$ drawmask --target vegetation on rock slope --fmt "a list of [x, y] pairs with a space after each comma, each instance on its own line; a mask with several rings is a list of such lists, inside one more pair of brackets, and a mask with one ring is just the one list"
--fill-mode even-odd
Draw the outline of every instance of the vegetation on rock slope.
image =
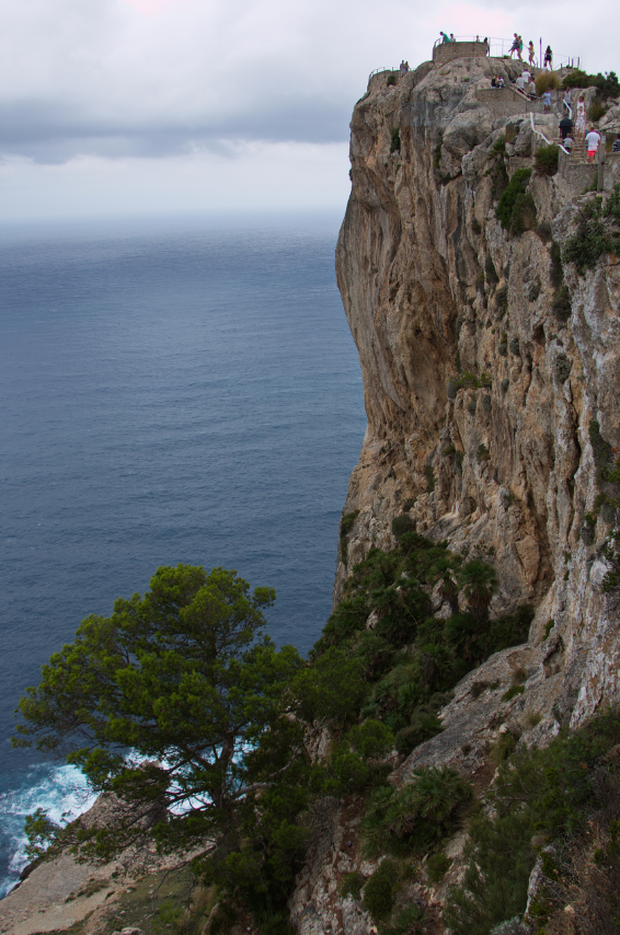
[[[385, 759], [394, 745], [404, 754], [442, 728], [435, 715], [460, 677], [492, 652], [526, 639], [530, 611], [489, 621], [488, 606], [498, 582], [492, 567], [476, 559], [464, 564], [446, 548], [409, 531], [391, 553], [372, 550], [354, 570], [342, 599], [305, 666], [291, 647], [277, 650], [263, 634], [262, 608], [274, 598], [269, 588], [254, 591], [233, 572], [185, 567], [159, 569], [146, 596], [117, 601], [111, 618], [87, 617], [73, 643], [51, 658], [39, 687], [28, 691], [20, 706], [24, 721], [17, 735], [19, 743], [36, 743], [44, 750], [69, 750], [68, 759], [83, 767], [95, 789], [114, 793], [120, 800], [114, 823], [89, 829], [77, 823], [64, 830], [52, 829], [40, 814], [30, 824], [34, 844], [41, 848], [53, 837], [52, 851], [68, 842], [84, 853], [106, 858], [128, 845], [149, 838], [163, 851], [205, 845], [192, 866], [204, 884], [216, 888], [219, 901], [218, 917], [225, 929], [238, 912], [249, 913], [264, 933], [287, 930], [286, 901], [303, 858], [311, 803], [325, 795], [366, 799], [365, 835], [368, 852], [421, 856], [450, 832], [472, 793], [466, 783], [452, 770], [421, 770], [404, 790], [396, 791], [386, 782], [391, 766]], [[326, 729], [330, 736], [330, 756], [313, 763], [308, 753], [311, 737]], [[433, 588], [456, 611], [440, 621], [430, 611]], [[127, 759], [128, 747], [140, 756]]]

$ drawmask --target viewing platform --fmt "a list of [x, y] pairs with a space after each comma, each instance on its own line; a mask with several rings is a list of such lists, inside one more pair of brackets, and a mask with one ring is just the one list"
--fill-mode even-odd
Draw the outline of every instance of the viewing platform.
[[432, 60], [434, 64], [443, 64], [459, 58], [470, 58], [485, 57], [489, 55], [490, 49], [488, 41], [462, 41], [458, 40], [454, 41], [446, 42], [440, 39], [436, 43], [433, 49]]

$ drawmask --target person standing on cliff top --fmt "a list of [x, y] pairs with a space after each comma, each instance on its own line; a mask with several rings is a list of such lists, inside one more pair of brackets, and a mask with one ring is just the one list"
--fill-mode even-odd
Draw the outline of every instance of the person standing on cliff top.
[[510, 50], [510, 58], [512, 58], [514, 53], [519, 51], [519, 37], [515, 31], [513, 41]]
[[440, 36], [442, 37], [442, 41], [444, 44], [450, 42], [450, 39], [448, 35], [444, 31], [440, 31]]
[[528, 56], [529, 64], [532, 68], [534, 66], [535, 56], [535, 52], [534, 45], [531, 39], [528, 46]]
[[545, 70], [548, 64], [550, 70], [552, 70], [552, 62], [553, 54], [550, 45], [548, 45], [545, 51], [544, 58], [544, 64], [543, 66]]

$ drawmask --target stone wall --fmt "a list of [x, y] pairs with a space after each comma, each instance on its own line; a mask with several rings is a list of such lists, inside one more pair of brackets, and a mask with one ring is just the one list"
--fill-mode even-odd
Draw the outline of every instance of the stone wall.
[[440, 43], [433, 48], [433, 62], [439, 64], [447, 63], [458, 58], [467, 58], [484, 57], [488, 55], [489, 51], [488, 43], [471, 41], [472, 42], [458, 42]]

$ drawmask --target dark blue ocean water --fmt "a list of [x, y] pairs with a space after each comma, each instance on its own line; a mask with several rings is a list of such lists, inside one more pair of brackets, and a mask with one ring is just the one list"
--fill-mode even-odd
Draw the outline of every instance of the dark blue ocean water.
[[339, 218], [194, 219], [38, 228], [0, 228], [0, 395], [2, 418], [0, 453], [0, 562], [2, 586], [0, 613], [0, 880], [14, 880], [21, 858], [23, 815], [42, 804], [57, 814], [83, 806], [84, 786], [77, 771], [46, 764], [30, 752], [10, 749], [14, 709], [25, 686], [38, 683], [41, 664], [67, 640], [87, 613], [110, 613], [114, 597], [144, 590], [157, 565], [182, 562], [234, 568], [253, 585], [275, 586], [279, 598], [269, 614], [269, 632], [278, 643], [292, 642], [305, 653], [316, 639], [330, 611], [338, 527], [348, 476], [357, 459], [365, 426], [359, 365], [335, 283], [333, 260]]

